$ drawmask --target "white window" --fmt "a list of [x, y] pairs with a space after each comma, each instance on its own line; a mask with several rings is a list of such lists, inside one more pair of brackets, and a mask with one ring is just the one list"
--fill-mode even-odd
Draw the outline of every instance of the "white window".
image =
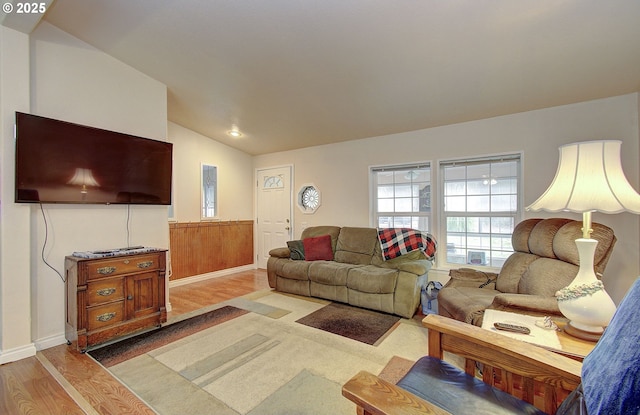
[[431, 170], [429, 162], [416, 165], [389, 166], [375, 167], [371, 168], [371, 172], [373, 188], [372, 200], [373, 206], [373, 220], [376, 227], [381, 228], [411, 228], [426, 231], [430, 231], [431, 209]]
[[519, 154], [511, 154], [496, 157], [446, 161], [440, 162], [440, 181], [442, 185], [441, 213], [442, 223], [439, 247], [446, 247], [446, 262], [450, 264], [466, 264], [482, 266], [500, 267], [512, 252], [511, 237], [515, 224], [520, 220], [522, 212], [521, 184], [521, 158]]
[[202, 219], [213, 218], [217, 215], [217, 173], [217, 167], [210, 165], [202, 165], [202, 207]]

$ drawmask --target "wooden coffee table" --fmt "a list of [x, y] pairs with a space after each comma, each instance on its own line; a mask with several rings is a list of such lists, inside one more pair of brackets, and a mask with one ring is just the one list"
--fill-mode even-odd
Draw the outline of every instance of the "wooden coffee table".
[[[567, 319], [557, 316], [552, 316], [552, 320], [558, 325], [559, 330], [554, 332], [557, 336], [557, 342], [550, 342], [546, 344], [544, 341], [535, 341], [532, 337], [525, 335], [511, 335], [499, 330], [493, 329], [493, 322], [498, 321], [507, 322], [513, 324], [523, 325], [532, 329], [532, 335], [534, 336], [543, 329], [538, 328], [533, 322], [542, 318], [522, 314], [518, 314], [496, 310], [486, 309], [483, 321], [483, 328], [531, 343], [549, 350], [566, 356], [579, 361], [582, 361], [586, 355], [592, 351], [596, 343], [571, 336], [564, 332], [564, 328], [568, 321]], [[553, 333], [545, 333], [545, 335], [553, 335]]]

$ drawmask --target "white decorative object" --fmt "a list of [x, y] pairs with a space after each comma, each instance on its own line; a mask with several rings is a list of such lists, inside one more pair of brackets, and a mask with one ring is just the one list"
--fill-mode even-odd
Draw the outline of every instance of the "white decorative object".
[[317, 187], [313, 184], [306, 184], [301, 187], [298, 193], [298, 206], [304, 214], [305, 213], [310, 214], [315, 212], [318, 208], [320, 206], [321, 198], [320, 192]]
[[596, 340], [610, 321], [616, 309], [615, 304], [606, 292], [602, 283], [596, 276], [594, 270], [594, 257], [597, 241], [591, 238], [591, 212], [616, 213], [627, 211], [640, 214], [640, 196], [628, 182], [623, 172], [620, 158], [621, 140], [601, 140], [575, 143], [561, 146], [559, 164], [556, 174], [550, 186], [527, 210], [552, 212], [569, 211], [583, 214], [583, 237], [576, 240], [580, 263], [579, 270], [574, 280], [566, 287], [556, 293], [560, 310], [570, 321], [566, 328], [567, 333], [585, 339]]

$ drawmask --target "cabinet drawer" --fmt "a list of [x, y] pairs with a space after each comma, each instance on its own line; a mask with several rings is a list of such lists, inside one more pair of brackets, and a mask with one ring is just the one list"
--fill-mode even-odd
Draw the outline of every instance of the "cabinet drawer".
[[113, 325], [123, 321], [124, 313], [124, 301], [119, 301], [119, 302], [107, 304], [106, 305], [88, 308], [88, 329], [89, 331]]
[[89, 306], [110, 302], [117, 300], [122, 300], [124, 297], [124, 280], [122, 276], [117, 278], [107, 278], [88, 283], [88, 297], [87, 301]]
[[139, 255], [127, 257], [110, 258], [105, 260], [93, 261], [88, 264], [88, 278], [90, 279], [101, 278], [106, 276], [126, 274], [129, 273], [143, 271], [155, 270], [159, 268], [159, 254], [155, 253], [156, 254], [143, 255]]

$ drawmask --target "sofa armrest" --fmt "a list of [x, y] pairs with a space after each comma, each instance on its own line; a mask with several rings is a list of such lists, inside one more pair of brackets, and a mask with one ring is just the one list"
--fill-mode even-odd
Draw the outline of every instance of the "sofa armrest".
[[431, 269], [432, 263], [431, 261], [424, 259], [426, 260], [414, 260], [394, 263], [393, 265], [388, 265], [384, 267], [391, 268], [396, 269], [420, 276], [427, 273]]
[[363, 409], [365, 414], [374, 415], [378, 415], [395, 414], [399, 415], [424, 414], [445, 415], [450, 413], [393, 384], [386, 381], [366, 371], [361, 371], [347, 382], [342, 389], [342, 395]]
[[468, 268], [461, 268], [459, 269], [453, 269], [449, 271], [450, 280], [445, 285], [445, 287], [460, 287], [481, 288], [485, 288], [495, 290], [495, 282], [498, 274], [490, 272], [486, 272]]
[[291, 252], [290, 254], [290, 249], [287, 247], [281, 247], [279, 248], [275, 248], [269, 251], [269, 255], [273, 257], [284, 258], [290, 258]]
[[518, 313], [532, 314], [541, 316], [552, 315], [562, 315], [560, 311], [555, 297], [551, 297], [535, 295], [521, 294], [501, 293], [496, 296], [491, 304], [488, 308], [493, 309]]

